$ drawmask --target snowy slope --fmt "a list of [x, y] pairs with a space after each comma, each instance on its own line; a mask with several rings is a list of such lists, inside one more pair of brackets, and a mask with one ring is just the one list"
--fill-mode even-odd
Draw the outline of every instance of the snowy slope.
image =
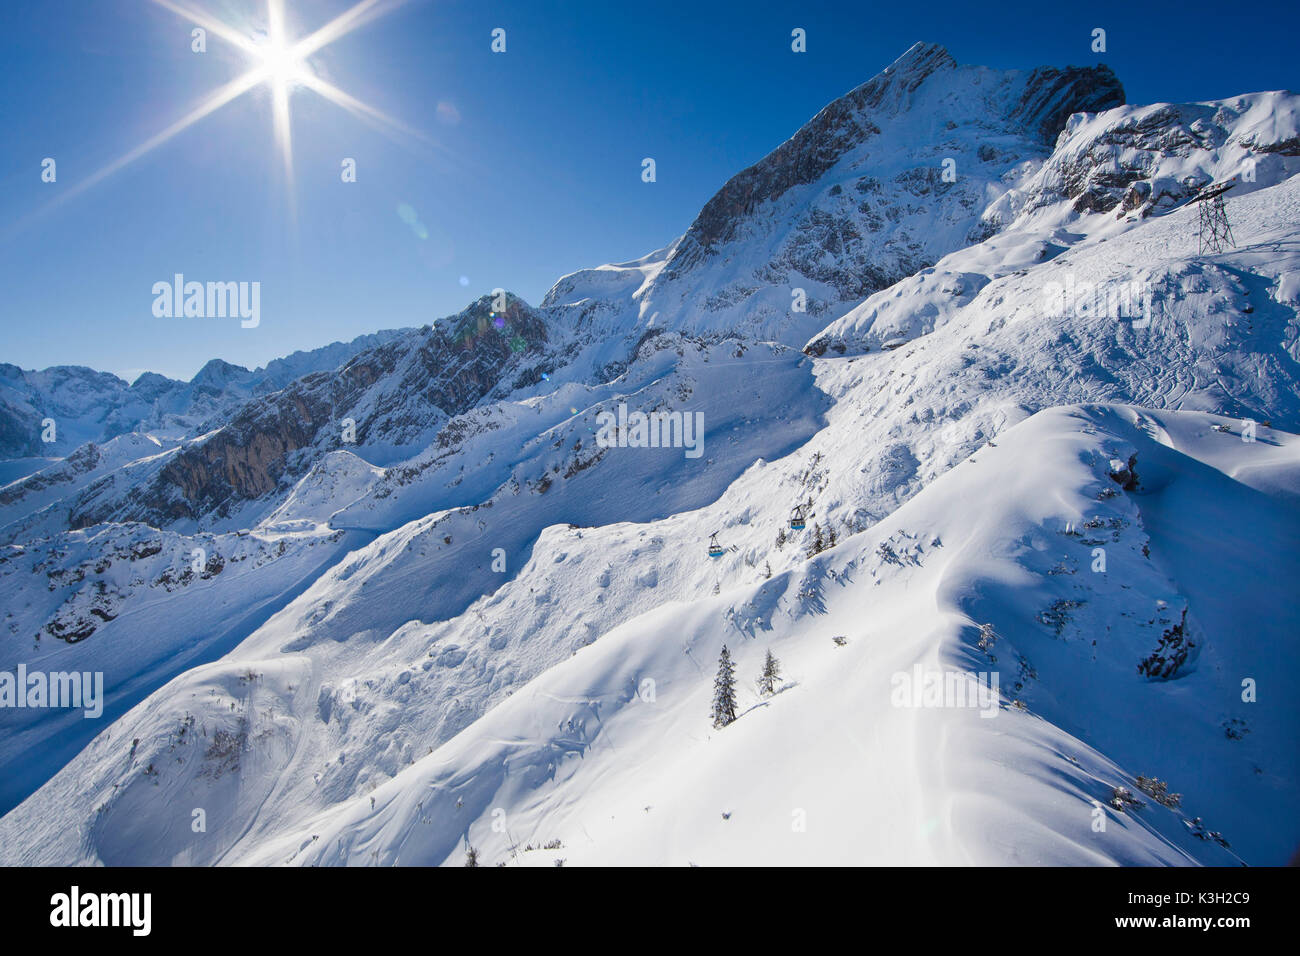
[[0, 550], [0, 594], [5, 640], [0, 669], [14, 675], [20, 662], [30, 671], [103, 673], [104, 718], [86, 720], [81, 710], [0, 708], [0, 807], [10, 808], [71, 758], [109, 723], [179, 673], [227, 652], [369, 535], [302, 527], [290, 533], [183, 536], [138, 525], [110, 524]]
[[[1294, 820], [1296, 756], [1286, 743], [1299, 715], [1292, 701], [1258, 714], [1238, 699], [1241, 676], [1294, 672], [1296, 611], [1278, 614], [1270, 596], [1299, 569], [1295, 553], [1283, 568], [1263, 559], [1298, 529], [1294, 495], [1300, 488], [1300, 446], [1292, 435], [1249, 446], [1213, 431], [1206, 415], [1153, 416], [1130, 408], [1066, 408], [1037, 416], [935, 484], [878, 526], [795, 572], [688, 606], [672, 605], [646, 613], [525, 688], [478, 724], [376, 792], [376, 810], [360, 799], [314, 820], [249, 858], [261, 863], [460, 863], [465, 836], [491, 861], [606, 864], [1099, 863], [1234, 863], [1218, 845], [1193, 838], [1180, 815], [1153, 804], [1122, 815], [1108, 810], [1105, 833], [1092, 831], [1093, 808], [1140, 772], [1167, 778], [1183, 791], [1186, 810], [1220, 829], [1249, 860], [1280, 863], [1300, 836]], [[922, 668], [988, 671], [993, 656], [1007, 692], [993, 720], [971, 710], [892, 707], [895, 675]], [[742, 686], [743, 717], [720, 732], [706, 726], [713, 661], [722, 642], [735, 649], [742, 673], [754, 676], [768, 647], [784, 661], [789, 681], [767, 702]], [[1196, 667], [1176, 682], [1148, 684], [1132, 670], [1183, 595], [1172, 571], [1198, 596], [1195, 632], [1204, 644]], [[1125, 523], [1105, 574], [1088, 574], [1088, 545], [1060, 536], [1064, 525], [1099, 517]], [[1108, 455], [1133, 448], [1156, 486], [1102, 503]], [[1087, 624], [1070, 620], [1058, 637], [1038, 619], [1045, 600], [1061, 592], [1085, 604], [1090, 623], [1111, 620], [1114, 631], [1091, 643]], [[1247, 532], [1240, 547], [1224, 556], [1216, 518], [1230, 514]], [[1224, 474], [1223, 468], [1251, 473], [1294, 497], [1282, 502]], [[1043, 573], [1058, 557], [1085, 567], [1057, 583]], [[977, 649], [977, 622], [994, 621], [995, 656]], [[1246, 742], [1226, 738], [1222, 726], [1239, 715], [1250, 725]], [[564, 846], [551, 852], [517, 853], [556, 840]], [[891, 541], [899, 563], [883, 559], [880, 546]]]
[[[1235, 863], [1225, 848], [1193, 836], [1185, 820], [1200, 816], [1250, 862], [1281, 862], [1295, 843], [1296, 756], [1286, 744], [1299, 713], [1285, 700], [1257, 707], [1240, 702], [1240, 679], [1295, 671], [1295, 612], [1269, 600], [1299, 570], [1300, 556], [1273, 560], [1300, 527], [1300, 442], [1279, 432], [1251, 445], [1212, 429], [1212, 416], [1107, 406], [1056, 409], [1031, 418], [929, 487], [884, 522], [772, 580], [740, 583], [711, 598], [652, 607], [535, 680], [452, 740], [377, 788], [309, 818], [300, 807], [265, 807], [233, 847], [194, 837], [185, 825], [192, 805], [223, 821], [233, 799], [213, 740], [223, 723], [247, 737], [242, 784], [261, 800], [301, 770], [297, 750], [314, 689], [306, 656], [240, 660], [191, 672], [166, 697], [171, 713], [143, 705], [126, 717], [120, 731], [143, 741], [129, 764], [103, 739], [77, 761], [103, 775], [89, 780], [65, 770], [39, 796], [0, 822], [0, 834], [33, 827], [40, 858], [132, 862], [459, 863], [466, 837], [491, 861], [595, 863]], [[998, 672], [1001, 694], [992, 719], [977, 709], [897, 706], [896, 682], [919, 666], [928, 671]], [[753, 678], [767, 647], [783, 660], [787, 681], [777, 696], [763, 701], [742, 682], [740, 721], [718, 732], [707, 724], [713, 660], [724, 641], [735, 651], [742, 677]], [[1153, 683], [1135, 670], [1186, 605], [1200, 653], [1176, 680]], [[87, 784], [100, 811], [92, 828], [57, 834], [42, 803], [72, 800]], [[1137, 454], [1140, 489], [1105, 498], [1110, 458]], [[1160, 777], [1184, 795], [1182, 813], [1157, 806], [1134, 788], [1136, 774]], [[1123, 814], [1107, 809], [1105, 832], [1093, 832], [1095, 802], [1106, 805], [1114, 786], [1128, 786], [1147, 806]], [[160, 799], [173, 810], [171, 824], [143, 826], [138, 811]], [[208, 736], [195, 746], [176, 740], [184, 707]], [[1227, 515], [1249, 531], [1228, 555], [1218, 528]], [[361, 679], [330, 707], [365, 708]], [[1093, 574], [1090, 533], [1105, 543], [1107, 571]], [[1065, 600], [1081, 603], [1058, 623], [1043, 616]], [[978, 649], [979, 624], [988, 622], [997, 638], [987, 652]], [[562, 849], [533, 854], [510, 851], [555, 840]], [[1224, 736], [1233, 719], [1249, 731], [1241, 740]], [[664, 561], [699, 566], [695, 555], [673, 555]], [[241, 688], [238, 674], [259, 674]]]
[[[1287, 180], [1300, 170], [1300, 96], [1270, 93], [1239, 97], [1233, 102], [1124, 108], [1071, 118], [1053, 155], [1019, 192], [1017, 217], [1001, 234], [943, 257], [935, 265], [869, 297], [822, 330], [808, 346], [815, 353], [851, 354], [898, 345], [958, 316], [988, 315], [1009, 298], [1049, 319], [1062, 307], [1119, 306], [1120, 320], [1183, 321], [1183, 315], [1254, 307], [1234, 300], [1259, 291], [1287, 309], [1295, 305], [1295, 290], [1287, 277], [1290, 255], [1275, 256], [1274, 245], [1292, 234], [1296, 217], [1295, 188]], [[1229, 221], [1244, 219], [1243, 251], [1201, 257], [1197, 207], [1184, 204], [1206, 185], [1232, 180], [1236, 185], [1228, 195]], [[1050, 300], [1046, 290], [1090, 287], [1096, 291]], [[1169, 215], [1154, 229], [1147, 217]], [[1286, 331], [1284, 341], [1293, 348], [1294, 334]], [[1101, 248], [1106, 241], [1120, 242], [1118, 247]], [[1252, 285], [1246, 272], [1264, 280]]]
[[95, 481], [136, 462], [147, 462], [176, 447], [176, 443], [143, 433], [134, 432], [118, 436], [101, 445], [89, 441], [64, 458], [41, 461], [20, 478], [0, 488], [0, 528], [34, 514], [83, 489]]

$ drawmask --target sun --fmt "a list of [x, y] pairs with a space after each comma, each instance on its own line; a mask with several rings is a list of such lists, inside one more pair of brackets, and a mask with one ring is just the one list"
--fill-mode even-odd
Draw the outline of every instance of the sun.
[[268, 25], [265, 39], [253, 48], [251, 57], [271, 90], [274, 120], [274, 135], [283, 160], [286, 178], [291, 182], [293, 178], [289, 99], [291, 87], [305, 77], [306, 65], [306, 54], [302, 52], [302, 44], [289, 44], [285, 34], [283, 0], [267, 0]]
[[308, 69], [306, 60], [298, 55], [293, 46], [283, 42], [273, 43], [269, 40], [259, 45], [258, 52], [261, 68], [267, 73], [267, 82], [274, 88], [288, 89], [300, 82], [304, 70]]
[[260, 86], [266, 86], [271, 93], [275, 139], [282, 158], [288, 184], [292, 188], [293, 178], [289, 100], [295, 88], [306, 88], [388, 133], [412, 138], [436, 146], [427, 136], [351, 95], [317, 75], [308, 61], [314, 54], [362, 26], [381, 17], [404, 5], [409, 0], [359, 0], [350, 8], [305, 37], [291, 41], [286, 35], [283, 0], [266, 0], [266, 30], [253, 32], [226, 23], [192, 4], [194, 0], [152, 0], [158, 6], [168, 10], [237, 48], [248, 60], [250, 69], [206, 95], [196, 107], [151, 137], [69, 189], [62, 191], [54, 203], [64, 202], [126, 167], [225, 105]]
[[[298, 87], [307, 88], [355, 114], [384, 126], [404, 132], [412, 132], [402, 124], [321, 79], [310, 66], [309, 58], [316, 52], [370, 20], [382, 15], [403, 4], [406, 0], [361, 0], [344, 13], [305, 38], [291, 41], [286, 32], [283, 0], [266, 0], [267, 26], [263, 36], [250, 42], [219, 22], [206, 17], [209, 27], [242, 49], [249, 58], [252, 68], [244, 79], [249, 86], [266, 85], [271, 92], [275, 140], [282, 158], [287, 182], [293, 180], [290, 104], [291, 93]], [[180, 8], [176, 0], [153, 0], [158, 4], [185, 13], [200, 23], [200, 14], [190, 8]]]

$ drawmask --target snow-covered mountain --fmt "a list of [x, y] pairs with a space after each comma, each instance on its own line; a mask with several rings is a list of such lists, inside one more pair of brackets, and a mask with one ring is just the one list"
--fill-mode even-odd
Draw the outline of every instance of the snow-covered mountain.
[[799, 131], [760, 162], [736, 175], [709, 201], [680, 240], [643, 261], [576, 273], [559, 280], [543, 304], [567, 306], [623, 329], [629, 324], [701, 332], [735, 332], [796, 346], [861, 299], [928, 266], [943, 255], [997, 232], [1008, 220], [1018, 186], [1043, 164], [1067, 119], [1077, 112], [1102, 110], [1123, 104], [1122, 86], [1107, 67], [1000, 71], [958, 64], [942, 46], [919, 43], [874, 78], [827, 106]]
[[[6, 612], [0, 670], [103, 671], [106, 721], [58, 710], [0, 709], [0, 863], [460, 864], [471, 844], [485, 863], [1280, 863], [1300, 845], [1300, 765], [1291, 743], [1300, 709], [1282, 687], [1297, 676], [1296, 609], [1285, 596], [1300, 569], [1300, 282], [1300, 97], [1275, 91], [1209, 104], [1130, 106], [1105, 68], [1009, 72], [957, 65], [942, 48], [920, 43], [877, 77], [828, 106], [770, 156], [727, 182], [681, 238], [642, 259], [563, 277], [540, 305], [489, 297], [434, 325], [394, 335], [172, 434], [141, 425], [0, 488], [0, 592]], [[1226, 203], [1237, 247], [1203, 254], [1190, 201], [1209, 183], [1237, 177]], [[635, 413], [703, 417], [698, 446], [636, 447]], [[719, 730], [708, 719], [716, 660], [725, 643], [738, 663], [740, 719]], [[767, 649], [785, 669], [775, 696], [751, 690]], [[805, 530], [789, 526], [796, 504], [810, 512]]]
[[[391, 341], [402, 333], [391, 329], [361, 336], [348, 343], [337, 342], [311, 351], [299, 351], [252, 371], [217, 359], [210, 361], [187, 383], [148, 371], [129, 384], [114, 375], [77, 366], [57, 366], [36, 372], [0, 362], [0, 454], [10, 466], [0, 474], [0, 481], [7, 482], [38, 469], [50, 457], [65, 454], [88, 442], [103, 443], [129, 432], [148, 431], [158, 436], [190, 434], [209, 419], [220, 417], [252, 396], [269, 394], [312, 372], [337, 368], [358, 352]], [[48, 431], [42, 423], [51, 419], [55, 427]]]

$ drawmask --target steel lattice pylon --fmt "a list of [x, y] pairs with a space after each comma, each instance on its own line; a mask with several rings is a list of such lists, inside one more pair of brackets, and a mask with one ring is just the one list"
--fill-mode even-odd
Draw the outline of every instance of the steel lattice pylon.
[[1234, 183], [1230, 182], [1209, 187], [1193, 201], [1199, 205], [1199, 240], [1200, 254], [1221, 252], [1226, 248], [1235, 246], [1227, 216], [1223, 195]]

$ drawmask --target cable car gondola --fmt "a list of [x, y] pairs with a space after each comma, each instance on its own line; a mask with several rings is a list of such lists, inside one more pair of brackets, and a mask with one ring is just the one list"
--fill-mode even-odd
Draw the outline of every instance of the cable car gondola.
[[804, 512], [804, 506], [798, 504], [794, 509], [789, 520], [789, 526], [792, 531], [802, 531], [806, 526], [806, 516]]
[[711, 558], [716, 559], [722, 557], [725, 553], [725, 549], [718, 543], [716, 533], [713, 533], [710, 538], [708, 550], [708, 554]]

